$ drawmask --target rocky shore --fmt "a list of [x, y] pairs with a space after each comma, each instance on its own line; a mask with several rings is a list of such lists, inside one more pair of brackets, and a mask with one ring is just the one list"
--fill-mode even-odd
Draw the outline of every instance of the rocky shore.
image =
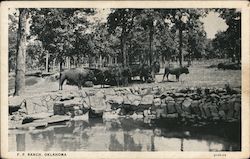
[[36, 96], [28, 97], [9, 97], [9, 120], [12, 122], [19, 122], [13, 128], [33, 127], [42, 126], [46, 126], [50, 123], [78, 119], [88, 120], [88, 113], [90, 109], [97, 113], [103, 113], [103, 119], [124, 117], [139, 118], [143, 118], [145, 122], [150, 122], [151, 119], [165, 119], [178, 122], [182, 124], [189, 124], [193, 126], [201, 126], [212, 123], [213, 124], [224, 122], [239, 122], [241, 118], [241, 91], [229, 88], [196, 88], [174, 89], [168, 89], [156, 86], [157, 87], [139, 88], [141, 87], [125, 88], [91, 89], [74, 91], [63, 91], [44, 93]]

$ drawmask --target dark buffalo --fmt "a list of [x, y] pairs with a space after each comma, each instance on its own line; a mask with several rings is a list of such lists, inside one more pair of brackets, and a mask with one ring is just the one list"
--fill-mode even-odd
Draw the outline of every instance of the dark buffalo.
[[167, 81], [168, 79], [169, 74], [175, 75], [176, 76], [176, 80], [179, 81], [179, 79], [180, 75], [184, 73], [187, 74], [189, 73], [189, 69], [186, 67], [182, 67], [172, 68], [166, 67], [165, 70], [163, 77], [163, 81], [164, 79], [164, 77], [167, 76]]
[[75, 68], [73, 69], [66, 70], [60, 73], [59, 82], [59, 90], [62, 90], [62, 86], [65, 80], [69, 81], [69, 83], [73, 84], [78, 86], [79, 89], [81, 89], [81, 86], [87, 81], [93, 81], [95, 78], [93, 71], [86, 69]]
[[103, 85], [107, 83], [107, 77], [109, 73], [108, 73], [110, 68], [106, 67], [104, 68], [84, 68], [92, 71], [93, 71], [96, 81], [95, 79], [94, 84], [100, 84], [102, 88], [103, 86]]
[[155, 61], [151, 67], [147, 64], [143, 63], [145, 64], [138, 65], [140, 64], [135, 65], [131, 65], [130, 67], [131, 73], [131, 77], [134, 77], [139, 76], [141, 81], [149, 82], [153, 80], [152, 72], [157, 73], [160, 71], [160, 63], [156, 61], [156, 63]]
[[111, 67], [103, 73], [105, 74], [105, 75], [107, 79], [107, 81], [110, 85], [114, 85], [121, 86], [119, 85], [127, 86], [128, 84], [128, 79], [131, 75], [131, 72], [129, 68], [127, 67]]
[[219, 63], [217, 66], [218, 69], [220, 69], [227, 70], [225, 69], [234, 70], [240, 70], [241, 68], [239, 64], [233, 63]]

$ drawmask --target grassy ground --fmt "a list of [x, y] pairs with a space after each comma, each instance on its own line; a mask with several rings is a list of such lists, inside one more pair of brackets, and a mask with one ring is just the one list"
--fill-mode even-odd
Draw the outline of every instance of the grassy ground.
[[[128, 87], [146, 87], [159, 86], [171, 89], [177, 88], [196, 87], [224, 87], [224, 85], [228, 83], [232, 87], [241, 88], [241, 70], [219, 70], [216, 68], [208, 68], [208, 66], [214, 65], [215, 62], [205, 61], [207, 62], [194, 62], [189, 68], [189, 74], [185, 74], [181, 75], [179, 83], [175, 81], [175, 76], [169, 74], [169, 79], [173, 82], [168, 82], [167, 80], [163, 81], [162, 80], [164, 69], [162, 68], [159, 75], [156, 75], [156, 83], [141, 83], [135, 82]], [[32, 95], [37, 94], [44, 92], [53, 92], [58, 91], [59, 85], [57, 81], [53, 82], [48, 78], [28, 77], [26, 80], [26, 94]], [[9, 77], [9, 94], [13, 93], [14, 85], [14, 81], [13, 77]], [[64, 85], [64, 90], [76, 90], [79, 89], [75, 86]], [[93, 88], [100, 89], [98, 85]], [[90, 88], [82, 88], [85, 89], [92, 89]]]

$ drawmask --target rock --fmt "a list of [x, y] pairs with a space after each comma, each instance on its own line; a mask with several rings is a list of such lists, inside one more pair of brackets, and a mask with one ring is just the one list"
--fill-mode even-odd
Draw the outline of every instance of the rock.
[[175, 108], [178, 114], [181, 114], [183, 112], [182, 107], [182, 102], [176, 102], [175, 104]]
[[226, 118], [226, 114], [225, 114], [224, 110], [220, 110], [218, 113], [221, 118], [224, 119]]
[[107, 95], [106, 97], [106, 101], [112, 104], [116, 104], [119, 105], [123, 104], [123, 100], [124, 101], [122, 96], [112, 95]]
[[218, 117], [219, 116], [218, 111], [216, 106], [210, 106], [209, 108], [211, 112], [211, 115], [214, 117]]
[[235, 104], [234, 100], [230, 100], [229, 99], [228, 103], [227, 107], [228, 105], [228, 110], [226, 115], [227, 117], [227, 119], [232, 119], [234, 115], [234, 102]]
[[211, 113], [209, 109], [209, 105], [212, 103], [204, 103], [202, 106], [205, 113], [206, 118], [207, 117], [211, 117]]
[[187, 108], [191, 106], [193, 100], [189, 98], [187, 98], [183, 101], [182, 106]]
[[89, 98], [89, 103], [92, 110], [100, 112], [101, 111], [105, 111], [107, 106], [106, 107], [106, 102], [104, 93], [100, 91], [98, 92], [93, 96], [86, 97]]
[[48, 123], [49, 124], [58, 123], [68, 121], [70, 120], [70, 117], [69, 116], [61, 115], [56, 115], [51, 117], [41, 120]]
[[138, 106], [141, 102], [141, 96], [130, 94], [128, 95], [127, 96], [128, 100], [130, 100], [132, 106]]
[[161, 104], [161, 99], [159, 98], [155, 98], [153, 101], [154, 106], [159, 107]]
[[167, 106], [167, 112], [171, 114], [176, 112], [175, 107], [175, 102], [173, 101], [168, 101]]
[[10, 115], [14, 112], [19, 111], [17, 110], [23, 109], [22, 111], [26, 114], [28, 114], [27, 106], [26, 99], [25, 101], [24, 97], [18, 96], [12, 96], [8, 98], [9, 113]]
[[166, 102], [170, 101], [174, 101], [174, 98], [173, 98], [169, 96], [168, 95], [165, 99]]
[[32, 118], [35, 120], [43, 119], [53, 116], [53, 113], [46, 112], [42, 112], [40, 113], [30, 114], [25, 117]]
[[191, 106], [192, 112], [193, 112], [197, 115], [201, 115], [201, 113], [199, 107], [200, 101], [196, 100], [194, 100], [193, 102], [192, 100]]
[[24, 117], [23, 121], [22, 119], [22, 124], [30, 123], [34, 121], [34, 118], [28, 117]]
[[189, 89], [180, 89], [178, 92], [185, 94], [189, 92]]
[[186, 97], [186, 94], [182, 93], [175, 93], [173, 94], [175, 98]]
[[146, 118], [149, 114], [149, 110], [144, 110], [143, 113], [143, 114]]
[[166, 117], [169, 118], [173, 119], [174, 118], [178, 118], [178, 113], [175, 113], [171, 114], [167, 114]]
[[237, 102], [235, 102], [234, 106], [234, 110], [237, 112], [239, 112], [241, 109], [241, 103]]
[[58, 102], [54, 104], [53, 109], [54, 115], [64, 115], [65, 114], [64, 103], [60, 102]]
[[190, 107], [192, 103], [192, 99], [188, 98], [187, 98], [183, 101], [182, 106], [182, 110], [186, 112], [191, 113], [191, 111]]
[[164, 112], [164, 110], [162, 109], [158, 109], [160, 108], [156, 109], [156, 118], [160, 118]]
[[61, 101], [71, 100], [74, 99], [74, 95], [72, 94], [64, 94], [60, 100]]
[[219, 110], [228, 110], [227, 103], [225, 100], [221, 100], [218, 104], [219, 104]]
[[154, 98], [153, 95], [145, 95], [144, 97], [143, 95], [140, 105], [142, 105], [151, 106], [153, 103]]
[[214, 93], [210, 94], [210, 97], [220, 99], [220, 96]]
[[92, 81], [86, 81], [84, 84], [85, 87], [93, 87], [94, 85]]
[[41, 120], [37, 120], [34, 122], [25, 124], [15, 127], [18, 129], [32, 129], [36, 128], [47, 127], [48, 123], [45, 121]]
[[106, 89], [104, 92], [105, 95], [112, 95], [112, 96], [116, 95], [116, 92], [112, 89]]
[[206, 118], [206, 114], [204, 110], [202, 105], [199, 105], [200, 110], [201, 114], [202, 119], [203, 118]]

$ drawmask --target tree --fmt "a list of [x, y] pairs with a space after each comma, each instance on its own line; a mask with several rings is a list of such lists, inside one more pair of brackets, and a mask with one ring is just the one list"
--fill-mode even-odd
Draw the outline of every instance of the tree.
[[[60, 64], [59, 70], [61, 71], [63, 62], [65, 57], [71, 57], [74, 55], [71, 53], [80, 53], [75, 51], [74, 50], [75, 45], [75, 40], [76, 32], [82, 31], [86, 31], [85, 29], [88, 24], [86, 19], [86, 15], [94, 13], [93, 9], [81, 9], [73, 8], [69, 9], [59, 8], [55, 9], [45, 8], [41, 8], [43, 9], [38, 9], [34, 11], [32, 15], [32, 19], [31, 32], [33, 36], [36, 36], [38, 40], [42, 41], [44, 48], [51, 54], [54, 59], [55, 57]], [[84, 45], [86, 44], [81, 44]]]
[[25, 85], [25, 67], [26, 49], [26, 25], [28, 13], [28, 10], [23, 8], [20, 8], [19, 11], [19, 17], [17, 37], [17, 48], [16, 65], [16, 69], [15, 86], [15, 90], [14, 95], [16, 96], [21, 95], [24, 93]]
[[16, 64], [16, 59], [17, 43], [17, 37], [18, 21], [18, 15], [17, 17], [16, 12], [12, 13], [14, 14], [9, 14], [9, 22], [8, 27], [9, 25], [8, 32], [8, 36], [9, 34], [8, 39], [9, 44], [8, 47], [8, 60], [9, 72], [13, 70], [15, 70]]
[[113, 34], [119, 32], [120, 34], [120, 47], [123, 60], [122, 59], [123, 66], [126, 66], [127, 64], [127, 47], [126, 45], [127, 41], [127, 37], [131, 31], [134, 25], [134, 18], [139, 14], [140, 10], [136, 9], [130, 9], [126, 8], [128, 9], [113, 9], [111, 13], [109, 14], [108, 19], [107, 26], [108, 24], [108, 31]]
[[[214, 40], [214, 47], [220, 50], [225, 50], [228, 52], [225, 54], [229, 55], [230, 58], [231, 56], [232, 62], [233, 62], [237, 61], [238, 65], [241, 61], [241, 13], [239, 10], [233, 9], [215, 9], [225, 21], [228, 26], [227, 30], [224, 32], [220, 32], [216, 34], [216, 38]], [[224, 43], [223, 45], [223, 42], [226, 42], [226, 44]], [[224, 53], [226, 52], [224, 51], [223, 51]]]
[[170, 26], [173, 31], [178, 31], [179, 40], [179, 44], [178, 48], [179, 52], [178, 58], [179, 56], [179, 62], [180, 66], [182, 66], [183, 60], [183, 56], [182, 52], [183, 46], [183, 32], [187, 32], [190, 28], [191, 30], [194, 23], [195, 24], [194, 22], [199, 20], [199, 18], [205, 16], [207, 11], [203, 9], [167, 9], [161, 11], [168, 17], [166, 18], [170, 20], [168, 21], [174, 26]]

